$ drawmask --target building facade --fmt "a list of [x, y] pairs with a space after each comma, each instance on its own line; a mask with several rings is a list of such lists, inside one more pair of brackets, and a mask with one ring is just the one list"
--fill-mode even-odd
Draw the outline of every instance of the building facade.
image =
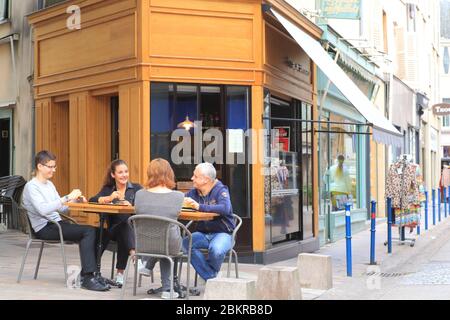
[[[152, 158], [161, 157], [170, 161], [175, 169], [178, 190], [188, 190], [193, 169], [197, 162], [214, 161], [220, 179], [229, 186], [234, 211], [243, 218], [243, 226], [238, 235], [238, 252], [244, 261], [267, 263], [295, 256], [300, 252], [318, 250], [318, 208], [316, 144], [311, 121], [316, 118], [316, 69], [312, 61], [264, 5], [269, 5], [314, 39], [319, 39], [323, 31], [283, 1], [218, 1], [169, 1], [155, 0], [87, 1], [72, 0], [38, 11], [28, 17], [34, 29], [35, 53], [34, 93], [36, 108], [35, 134], [36, 150], [51, 149], [58, 155], [58, 172], [54, 182], [62, 194], [77, 186], [88, 196], [95, 194], [100, 187], [104, 172], [111, 160], [120, 157], [128, 162], [132, 181], [144, 183], [146, 179], [146, 166]], [[185, 162], [177, 163], [171, 155], [181, 139], [202, 136], [199, 144], [189, 142]], [[223, 155], [214, 154], [211, 161], [202, 151], [212, 148], [217, 141], [207, 138], [222, 133], [224, 137], [222, 143], [225, 147]], [[249, 154], [256, 160], [259, 151], [263, 155], [261, 161], [239, 163], [237, 159], [244, 158]], [[247, 133], [251, 128], [255, 133], [270, 132], [261, 139], [251, 140]], [[197, 126], [180, 132], [176, 130], [181, 125], [194, 122]], [[87, 224], [96, 222], [82, 214], [76, 219]], [[286, 173], [281, 184], [274, 179], [280, 171]], [[67, 27], [80, 17], [81, 25]]]
[[27, 22], [25, 16], [37, 9], [37, 1], [22, 1], [0, 0], [0, 115], [0, 176], [4, 176], [16, 174], [28, 177], [31, 171], [33, 140], [33, 116], [34, 106], [32, 87], [33, 81], [33, 47], [30, 27]]

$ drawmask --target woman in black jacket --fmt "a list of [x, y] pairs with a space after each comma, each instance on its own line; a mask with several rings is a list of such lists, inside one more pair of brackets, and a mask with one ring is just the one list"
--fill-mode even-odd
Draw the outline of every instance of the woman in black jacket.
[[[125, 161], [118, 159], [112, 162], [106, 173], [102, 189], [97, 195], [89, 199], [90, 202], [97, 202], [103, 204], [119, 204], [134, 205], [135, 195], [138, 190], [142, 189], [141, 185], [129, 182], [129, 172], [128, 167]], [[129, 215], [125, 214], [115, 215], [109, 215], [107, 220], [108, 224], [107, 232], [104, 233], [103, 246], [103, 252], [108, 244], [109, 240], [113, 240], [117, 242], [117, 262], [116, 266], [117, 270], [116, 282], [120, 287], [123, 283], [123, 273], [127, 263], [128, 255], [133, 253], [135, 247], [133, 233], [127, 222]]]

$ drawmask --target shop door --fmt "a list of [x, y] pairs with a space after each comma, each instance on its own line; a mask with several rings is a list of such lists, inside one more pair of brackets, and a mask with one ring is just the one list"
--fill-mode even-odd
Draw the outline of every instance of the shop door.
[[5, 119], [0, 119], [0, 172], [0, 176], [8, 176], [11, 174], [10, 169], [10, 165], [11, 161], [10, 157], [11, 153], [11, 144], [10, 142], [11, 138], [10, 117]]
[[[292, 120], [297, 118], [301, 112], [298, 106], [293, 106], [289, 103], [280, 99], [275, 98], [271, 98], [271, 133], [270, 169], [269, 173], [270, 187], [271, 242], [275, 243], [288, 240], [301, 239], [301, 199], [302, 195], [300, 191], [301, 187], [301, 178], [302, 174], [301, 165], [301, 155], [299, 151], [300, 141], [299, 128], [299, 124]], [[279, 120], [279, 118], [284, 118], [287, 120]]]

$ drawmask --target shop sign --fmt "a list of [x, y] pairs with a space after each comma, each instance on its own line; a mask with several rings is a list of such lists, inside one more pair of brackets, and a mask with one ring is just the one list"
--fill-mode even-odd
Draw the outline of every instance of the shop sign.
[[354, 20], [360, 19], [360, 10], [361, 0], [321, 0], [321, 15], [326, 18], [343, 19], [356, 19]]
[[307, 76], [311, 75], [310, 74], [310, 71], [303, 66], [302, 64], [295, 62], [290, 58], [288, 57], [286, 57], [286, 63], [288, 67]]
[[443, 116], [450, 115], [450, 104], [448, 103], [441, 103], [433, 106], [433, 113], [434, 115]]

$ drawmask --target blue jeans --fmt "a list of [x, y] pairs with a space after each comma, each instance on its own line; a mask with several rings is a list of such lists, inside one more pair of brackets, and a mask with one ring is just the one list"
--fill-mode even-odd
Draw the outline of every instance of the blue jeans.
[[[229, 252], [232, 246], [232, 235], [225, 233], [209, 233], [207, 234], [199, 232], [194, 232], [192, 235], [192, 251], [191, 264], [200, 276], [205, 280], [215, 278], [220, 270], [222, 264], [226, 254]], [[187, 237], [183, 241], [183, 250], [186, 254], [189, 243]], [[208, 256], [206, 257], [199, 249], [208, 249]]]

